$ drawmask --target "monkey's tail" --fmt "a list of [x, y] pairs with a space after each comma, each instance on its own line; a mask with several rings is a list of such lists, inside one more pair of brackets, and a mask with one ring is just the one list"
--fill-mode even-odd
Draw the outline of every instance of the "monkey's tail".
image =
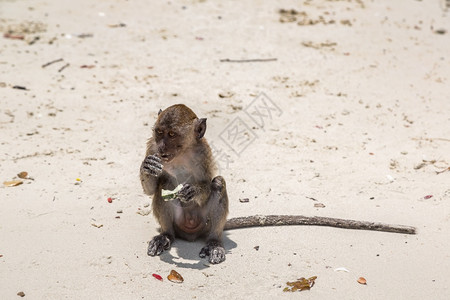
[[416, 228], [411, 226], [386, 224], [384, 223], [363, 221], [313, 216], [311, 217], [299, 215], [254, 215], [256, 216], [240, 217], [234, 218], [227, 220], [224, 230], [228, 230], [251, 227], [274, 226], [295, 225], [304, 225], [325, 226], [349, 229], [381, 231], [387, 232], [409, 234], [416, 234]]

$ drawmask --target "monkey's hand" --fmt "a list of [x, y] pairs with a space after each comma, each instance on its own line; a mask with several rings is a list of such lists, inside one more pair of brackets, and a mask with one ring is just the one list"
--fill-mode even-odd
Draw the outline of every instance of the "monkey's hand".
[[159, 177], [162, 174], [163, 170], [163, 165], [160, 158], [154, 155], [148, 155], [144, 160], [141, 166], [141, 172], [155, 177]]
[[182, 202], [187, 202], [192, 201], [197, 192], [195, 187], [189, 184], [184, 184], [180, 191], [177, 194], [177, 198]]

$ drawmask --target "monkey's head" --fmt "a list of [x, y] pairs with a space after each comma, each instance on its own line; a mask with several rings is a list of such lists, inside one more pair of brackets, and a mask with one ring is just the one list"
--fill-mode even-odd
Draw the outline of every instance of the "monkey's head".
[[157, 153], [164, 162], [169, 162], [179, 154], [190, 148], [191, 148], [198, 144], [205, 133], [206, 129], [206, 118], [199, 119], [191, 109], [182, 104], [177, 104], [164, 109], [166, 110], [158, 112], [158, 118], [153, 129], [153, 135], [157, 148], [158, 153]]

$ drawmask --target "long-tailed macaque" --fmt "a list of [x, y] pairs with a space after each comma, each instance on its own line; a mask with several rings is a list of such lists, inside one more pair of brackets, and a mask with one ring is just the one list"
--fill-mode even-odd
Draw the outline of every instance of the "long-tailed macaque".
[[[225, 260], [225, 250], [222, 243], [222, 230], [259, 226], [296, 225], [310, 225], [329, 226], [341, 228], [371, 230], [415, 234], [416, 229], [410, 226], [394, 225], [372, 222], [348, 220], [335, 218], [282, 215], [254, 216], [234, 218], [227, 221], [228, 203], [225, 181], [221, 176], [213, 177], [213, 173], [215, 168], [210, 148], [204, 137], [206, 129], [206, 119], [199, 119], [193, 111], [185, 105], [177, 104], [159, 112], [158, 117], [153, 129], [153, 136], [148, 140], [146, 156], [140, 167], [140, 178], [145, 194], [153, 195], [152, 210], [161, 227], [161, 233], [151, 240], [148, 247], [148, 255], [152, 256], [159, 255], [170, 247], [176, 236], [191, 241], [201, 237], [206, 237], [206, 245], [200, 250], [200, 257], [209, 256], [209, 262], [216, 264]], [[177, 192], [175, 200], [165, 201], [162, 196], [162, 190], [174, 190], [180, 183], [183, 187]]]
[[[206, 246], [201, 249], [200, 257], [209, 256], [210, 263], [219, 263], [225, 260], [225, 250], [222, 244], [222, 234], [228, 212], [228, 198], [226, 190], [225, 180], [219, 176], [212, 178], [215, 167], [210, 148], [204, 137], [206, 129], [206, 118], [199, 119], [191, 109], [179, 103], [159, 112], [158, 117], [153, 129], [153, 135], [147, 143], [146, 157], [140, 167], [140, 178], [145, 194], [153, 195], [152, 210], [161, 227], [161, 233], [151, 240], [148, 247], [148, 255], [153, 256], [158, 255], [169, 248], [175, 237], [179, 237], [191, 241], [201, 237], [206, 237]], [[174, 200], [166, 201], [162, 198], [162, 190], [174, 190], [179, 184], [183, 185]]]

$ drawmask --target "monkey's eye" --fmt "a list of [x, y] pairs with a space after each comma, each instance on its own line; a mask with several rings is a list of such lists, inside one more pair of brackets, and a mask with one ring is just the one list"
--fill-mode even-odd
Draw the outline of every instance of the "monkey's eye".
[[170, 136], [168, 137], [175, 137], [176, 134], [174, 132], [170, 131], [169, 131], [168, 135]]
[[162, 135], [163, 133], [163, 131], [159, 129], [157, 129], [154, 131], [158, 134], [156, 135]]

